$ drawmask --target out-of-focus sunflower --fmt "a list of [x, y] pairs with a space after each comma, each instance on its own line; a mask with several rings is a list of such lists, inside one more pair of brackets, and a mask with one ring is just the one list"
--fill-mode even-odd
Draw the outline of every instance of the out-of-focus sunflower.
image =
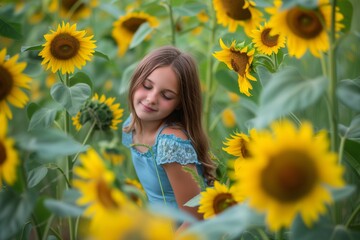
[[7, 129], [7, 120], [4, 114], [0, 113], [0, 127], [1, 125], [0, 132], [0, 190], [2, 187], [3, 181], [10, 185], [13, 185], [17, 178], [16, 171], [17, 167], [20, 163], [17, 152], [15, 148], [15, 143], [13, 139], [6, 137]]
[[51, 71], [55, 73], [56, 71], [61, 70], [62, 74], [69, 73], [73, 73], [75, 68], [81, 69], [85, 65], [87, 61], [91, 60], [96, 47], [95, 40], [92, 40], [93, 36], [85, 37], [87, 31], [76, 31], [76, 24], [71, 25], [63, 22], [61, 26], [60, 23], [56, 31], [50, 31], [53, 33], [44, 35], [46, 42], [43, 46], [43, 50], [38, 54], [43, 58], [42, 65], [48, 64], [46, 69], [51, 68]]
[[224, 141], [225, 148], [224, 146], [223, 150], [229, 154], [242, 159], [246, 159], [250, 157], [251, 157], [248, 147], [249, 142], [256, 137], [257, 133], [256, 129], [251, 129], [250, 132], [249, 136], [243, 133], [239, 133], [237, 132], [229, 137], [231, 137], [232, 138], [227, 138], [225, 143]]
[[337, 155], [329, 150], [329, 145], [326, 132], [324, 131], [314, 134], [311, 124], [305, 121], [298, 130], [291, 121], [285, 120], [286, 121], [273, 123], [271, 127], [272, 131], [262, 131], [254, 140], [249, 142], [249, 149], [251, 157], [242, 163], [242, 169], [237, 176], [237, 187], [247, 198], [251, 207], [266, 214], [266, 220], [268, 225], [271, 230], [276, 231], [284, 227], [289, 227], [297, 215], [300, 215], [307, 226], [311, 227], [312, 223], [318, 219], [319, 215], [324, 213], [327, 210], [325, 204], [332, 203], [332, 198], [328, 188], [325, 186], [334, 187], [341, 187], [345, 184], [342, 175], [344, 170], [341, 165], [337, 164]]
[[78, 0], [64, 0], [60, 1], [56, 0], [51, 0], [48, 8], [50, 13], [60, 12], [59, 13], [61, 18], [69, 18], [73, 20], [78, 20], [87, 18], [91, 15], [92, 9], [99, 5], [99, 1], [97, 0], [84, 1]]
[[273, 53], [277, 54], [279, 49], [285, 47], [286, 38], [285, 38], [284, 34], [283, 34], [279, 32], [275, 34], [275, 32], [271, 30], [273, 29], [269, 27], [268, 26], [266, 22], [263, 26], [259, 26], [259, 28], [253, 31], [251, 37], [252, 37], [252, 41], [259, 52], [267, 55], [271, 55]]
[[118, 128], [118, 124], [123, 121], [121, 119], [124, 110], [120, 107], [120, 103], [114, 104], [115, 98], [106, 98], [104, 94], [100, 97], [96, 93], [92, 99], [87, 101], [77, 114], [72, 118], [74, 127], [79, 131], [86, 122], [90, 122], [90, 123], [94, 124], [94, 130], [101, 130], [105, 131], [110, 129], [117, 130]]
[[125, 157], [120, 151], [118, 148], [110, 147], [105, 147], [103, 151], [103, 155], [106, 160], [110, 161], [112, 165], [121, 165], [123, 162], [125, 158]]
[[244, 32], [249, 36], [252, 30], [256, 28], [261, 22], [263, 20], [261, 10], [256, 9], [254, 1], [244, 0], [233, 1], [229, 0], [213, 0], [214, 8], [216, 12], [217, 21], [218, 23], [229, 27], [229, 32], [235, 32], [238, 26], [244, 27]]
[[[331, 14], [332, 8], [328, 0], [319, 0], [318, 5], [314, 8], [305, 8], [301, 6], [297, 6], [287, 9], [282, 9], [282, 0], [276, 0], [274, 3], [274, 7], [266, 9], [271, 15], [269, 22], [269, 26], [273, 29], [274, 33], [283, 33], [287, 39], [287, 46], [289, 55], [294, 56], [297, 58], [301, 58], [305, 53], [308, 48], [315, 57], [319, 57], [321, 52], [326, 52], [329, 48], [329, 38], [328, 34], [331, 24]], [[339, 22], [343, 19], [343, 15], [340, 13], [338, 8], [336, 8], [335, 21], [335, 28], [337, 32], [345, 26]]]
[[255, 49], [250, 49], [249, 46], [237, 46], [235, 40], [232, 42], [230, 47], [227, 47], [220, 38], [220, 45], [223, 50], [215, 52], [213, 56], [226, 64], [228, 68], [234, 71], [238, 74], [238, 83], [240, 92], [245, 94], [247, 96], [251, 96], [249, 89], [251, 90], [252, 86], [248, 80], [256, 81], [256, 78], [251, 75], [252, 65]]
[[231, 108], [225, 108], [223, 112], [222, 113], [222, 121], [225, 127], [230, 128], [232, 128], [236, 126], [236, 116], [234, 112]]
[[21, 62], [17, 63], [18, 55], [16, 55], [7, 60], [6, 61], [6, 56], [7, 50], [3, 48], [0, 52], [0, 114], [6, 114], [7, 118], [12, 119], [12, 113], [9, 104], [10, 104], [18, 108], [23, 108], [29, 100], [28, 96], [22, 91], [22, 88], [29, 89], [31, 88], [30, 84], [31, 78], [24, 74], [23, 71], [26, 67], [26, 62]]
[[230, 101], [234, 103], [239, 101], [240, 100], [240, 96], [237, 94], [232, 92], [228, 92], [227, 94], [230, 100]]
[[229, 188], [225, 185], [215, 180], [213, 188], [208, 187], [205, 191], [201, 192], [200, 204], [198, 212], [204, 214], [204, 219], [210, 218], [222, 212], [228, 208], [233, 206], [243, 201], [243, 197], [240, 192], [236, 191], [234, 187]]
[[148, 23], [150, 27], [154, 28], [159, 25], [157, 18], [146, 13], [142, 12], [137, 13], [133, 12], [120, 17], [117, 21], [114, 22], [113, 26], [112, 35], [118, 45], [118, 52], [119, 56], [123, 56], [127, 50], [132, 40], [135, 33], [143, 23]]
[[[77, 200], [77, 204], [81, 206], [86, 206], [84, 216], [90, 218], [89, 232], [91, 237], [96, 237], [96, 239], [116, 239], [112, 234], [112, 232], [106, 232], [115, 230], [123, 232], [134, 225], [134, 221], [132, 221], [132, 212], [136, 211], [136, 207], [127, 199], [125, 194], [113, 186], [115, 178], [115, 176], [113, 172], [107, 169], [103, 161], [94, 149], [90, 149], [85, 153], [81, 154], [79, 157], [81, 165], [75, 167], [74, 172], [77, 178], [73, 179], [73, 186], [80, 191], [81, 197]], [[108, 231], [103, 231], [104, 228]]]

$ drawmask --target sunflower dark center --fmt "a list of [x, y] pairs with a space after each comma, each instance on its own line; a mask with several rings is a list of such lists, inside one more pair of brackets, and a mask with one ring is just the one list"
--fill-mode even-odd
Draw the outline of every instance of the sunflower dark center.
[[323, 30], [323, 26], [322, 22], [324, 22], [324, 19], [320, 19], [323, 17], [319, 11], [311, 10], [307, 10], [299, 8], [295, 8], [290, 10], [289, 9], [288, 15], [287, 13], [286, 20], [288, 25], [293, 33], [299, 37], [305, 39], [311, 39], [317, 37]]
[[97, 183], [97, 196], [102, 205], [109, 209], [118, 207], [118, 205], [113, 198], [111, 194], [111, 191], [107, 185], [106, 182], [101, 179]]
[[270, 35], [271, 28], [266, 28], [261, 34], [261, 39], [262, 43], [268, 47], [272, 47], [277, 46], [278, 42], [279, 35], [278, 34], [274, 35]]
[[240, 142], [241, 148], [241, 153], [244, 159], [245, 158], [249, 158], [251, 156], [249, 150], [248, 151], [247, 141], [246, 141], [243, 139], [240, 140], [241, 144]]
[[262, 186], [267, 193], [276, 199], [282, 202], [293, 202], [298, 200], [307, 195], [313, 188], [318, 178], [317, 171], [312, 159], [305, 153], [297, 151], [284, 151], [270, 158], [269, 165], [263, 170], [261, 182]]
[[123, 27], [129, 31], [129, 32], [134, 33], [137, 31], [141, 24], [142, 24], [147, 21], [146, 20], [142, 18], [133, 17], [123, 22]]
[[2, 66], [0, 66], [0, 101], [4, 100], [10, 93], [13, 87], [14, 83], [13, 78], [9, 71], [5, 68]]
[[6, 160], [7, 156], [6, 151], [6, 149], [3, 143], [0, 141], [0, 166], [4, 164]]
[[66, 33], [63, 33], [58, 35], [51, 41], [50, 50], [52, 56], [58, 59], [65, 60], [71, 59], [72, 58], [78, 54], [80, 47], [80, 43], [78, 39]]
[[213, 205], [214, 213], [217, 214], [221, 213], [221, 212], [230, 207], [237, 204], [232, 195], [233, 194], [227, 193], [221, 193], [216, 196], [213, 201]]
[[234, 71], [238, 73], [240, 76], [244, 76], [246, 72], [246, 68], [248, 63], [248, 59], [249, 59], [246, 53], [242, 53], [238, 51], [234, 50], [230, 50], [231, 52], [231, 65]]
[[75, 5], [76, 7], [75, 11], [79, 11], [81, 9], [85, 7], [84, 3], [80, 3], [82, 2], [78, 0], [62, 0], [61, 2], [64, 9], [68, 10], [66, 11], [72, 10], [72, 9]]
[[225, 11], [227, 16], [235, 20], [240, 20], [244, 21], [250, 19], [251, 19], [251, 13], [249, 9], [248, 8], [244, 9], [243, 8], [245, 1], [243, 0], [238, 1], [228, 0], [222, 0], [222, 5]]

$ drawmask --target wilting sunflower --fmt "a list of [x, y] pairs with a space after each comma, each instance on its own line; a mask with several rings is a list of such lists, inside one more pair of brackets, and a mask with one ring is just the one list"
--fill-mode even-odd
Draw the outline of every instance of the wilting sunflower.
[[239, 190], [249, 199], [249, 205], [255, 209], [266, 214], [266, 220], [268, 225], [271, 230], [276, 231], [284, 227], [289, 227], [298, 214], [310, 228], [312, 223], [318, 219], [319, 215], [326, 211], [326, 204], [333, 202], [328, 187], [341, 187], [345, 184], [342, 178], [343, 169], [341, 165], [337, 164], [337, 155], [329, 150], [329, 145], [326, 131], [321, 131], [316, 134], [313, 131], [311, 123], [304, 122], [298, 130], [290, 121], [286, 120], [283, 122], [276, 122], [271, 125], [272, 132], [268, 131], [264, 131], [256, 137], [254, 141], [249, 142], [249, 149], [251, 157], [248, 161], [244, 161], [242, 165], [242, 169], [237, 176]]
[[249, 36], [252, 30], [256, 28], [261, 22], [263, 20], [261, 11], [255, 8], [255, 4], [253, 1], [245, 0], [232, 1], [230, 0], [213, 0], [213, 3], [216, 14], [217, 20], [218, 23], [224, 26], [229, 26], [229, 32], [235, 32], [238, 26], [244, 27], [245, 33]]
[[73, 124], [76, 128], [79, 131], [85, 123], [89, 121], [94, 124], [94, 130], [101, 130], [105, 131], [111, 129], [116, 130], [118, 129], [117, 125], [122, 122], [121, 118], [124, 110], [120, 108], [120, 104], [113, 104], [116, 98], [107, 98], [103, 94], [100, 98], [96, 93], [92, 99], [87, 101], [77, 114], [72, 118]]
[[93, 36], [85, 37], [87, 31], [76, 31], [76, 24], [71, 25], [63, 22], [61, 27], [60, 23], [56, 31], [50, 31], [53, 33], [44, 35], [46, 42], [43, 46], [43, 50], [38, 54], [43, 58], [42, 65], [48, 64], [46, 69], [51, 68], [52, 72], [57, 72], [55, 71], [61, 70], [62, 74], [69, 73], [73, 73], [76, 66], [79, 70], [85, 65], [87, 61], [91, 60], [96, 47], [95, 40], [92, 40]]
[[222, 121], [225, 127], [230, 128], [235, 127], [236, 125], [236, 116], [234, 112], [231, 108], [225, 108], [221, 115], [222, 119]]
[[248, 145], [251, 140], [256, 137], [257, 133], [256, 129], [251, 129], [250, 131], [250, 135], [247, 135], [243, 133], [239, 133], [237, 132], [229, 137], [232, 137], [226, 139], [227, 141], [223, 144], [227, 147], [223, 147], [223, 150], [229, 154], [242, 159], [246, 159], [252, 156], [250, 154], [249, 152]]
[[0, 132], [0, 189], [2, 188], [2, 184], [4, 180], [8, 185], [13, 185], [17, 178], [16, 172], [17, 166], [18, 166], [20, 162], [19, 161], [18, 154], [14, 146], [15, 143], [14, 140], [10, 138], [6, 138], [7, 126], [7, 120], [5, 115], [0, 113], [0, 127], [1, 125]]
[[205, 191], [201, 192], [200, 204], [198, 212], [204, 214], [204, 219], [207, 219], [219, 214], [228, 208], [237, 204], [243, 200], [243, 198], [239, 191], [235, 191], [235, 188], [231, 187], [229, 188], [225, 185], [215, 180], [214, 184], [214, 188], [207, 187]]
[[28, 96], [22, 91], [22, 88], [29, 89], [31, 88], [30, 84], [31, 80], [28, 76], [22, 73], [26, 67], [26, 63], [22, 62], [16, 63], [19, 56], [17, 54], [6, 61], [6, 49], [2, 49], [0, 52], [0, 114], [6, 114], [7, 118], [12, 119], [12, 113], [8, 104], [10, 104], [18, 108], [23, 108], [29, 100]]
[[[305, 8], [301, 6], [297, 6], [287, 9], [282, 9], [282, 0], [276, 0], [274, 3], [274, 7], [266, 10], [272, 15], [269, 21], [270, 26], [276, 33], [280, 32], [286, 36], [289, 55], [294, 56], [297, 58], [301, 58], [305, 53], [308, 48], [314, 56], [319, 57], [321, 52], [326, 52], [329, 48], [329, 39], [328, 34], [331, 24], [331, 14], [332, 8], [328, 0], [319, 0], [318, 5], [314, 8]], [[335, 27], [337, 32], [341, 30], [345, 25], [338, 23], [343, 19], [343, 15], [340, 13], [338, 8], [336, 8]]]
[[271, 55], [273, 53], [277, 54], [279, 49], [285, 47], [285, 42], [286, 40], [285, 35], [279, 32], [275, 34], [275, 32], [271, 30], [273, 29], [269, 27], [268, 26], [266, 22], [263, 26], [259, 26], [259, 28], [253, 31], [251, 37], [252, 37], [252, 41], [259, 52], [267, 55]]
[[130, 44], [135, 33], [143, 23], [148, 23], [150, 27], [154, 28], [158, 26], [159, 24], [158, 20], [154, 17], [148, 14], [141, 12], [137, 13], [129, 13], [125, 15], [120, 17], [117, 21], [115, 21], [113, 25], [112, 36], [116, 41], [118, 45], [118, 55], [123, 56], [127, 50]]
[[256, 78], [250, 74], [252, 66], [254, 56], [255, 49], [251, 49], [247, 46], [244, 47], [236, 46], [236, 42], [235, 40], [232, 42], [230, 47], [227, 47], [220, 38], [220, 45], [223, 50], [214, 53], [213, 56], [219, 60], [225, 63], [229, 69], [234, 70], [238, 75], [238, 83], [240, 92], [245, 94], [247, 96], [252, 96], [249, 92], [252, 88], [252, 86], [248, 80], [256, 81]]

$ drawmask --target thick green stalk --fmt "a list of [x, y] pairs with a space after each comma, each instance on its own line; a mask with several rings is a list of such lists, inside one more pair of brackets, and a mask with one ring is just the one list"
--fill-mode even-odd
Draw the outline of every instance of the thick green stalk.
[[212, 56], [213, 47], [215, 39], [216, 27], [216, 20], [215, 13], [213, 8], [212, 1], [210, 1], [210, 8], [209, 6], [210, 12], [210, 17], [211, 21], [210, 28], [210, 32], [208, 46], [208, 55], [207, 57], [208, 61], [206, 76], [204, 103], [204, 127], [206, 132], [210, 132], [210, 108], [212, 100], [214, 94], [213, 87], [213, 54]]
[[337, 0], [333, 0], [332, 2], [331, 25], [330, 34], [330, 38], [329, 61], [329, 69], [328, 67], [329, 73], [328, 75], [329, 79], [329, 89], [328, 89], [330, 109], [331, 110], [330, 115], [330, 123], [331, 143], [331, 147], [332, 151], [336, 151], [338, 144], [338, 129], [337, 125], [338, 119], [338, 107], [336, 95], [337, 76], [336, 75], [336, 50], [335, 27], [336, 5]]

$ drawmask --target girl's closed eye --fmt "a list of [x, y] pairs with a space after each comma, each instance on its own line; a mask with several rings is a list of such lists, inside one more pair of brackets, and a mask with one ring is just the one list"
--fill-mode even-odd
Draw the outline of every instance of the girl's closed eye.
[[142, 83], [144, 84], [142, 84], [144, 88], [148, 90], [152, 89], [152, 85], [148, 83], [144, 82]]
[[175, 97], [172, 93], [168, 92], [170, 93], [166, 92], [163, 92], [162, 95], [166, 100], [171, 100], [175, 98]]

